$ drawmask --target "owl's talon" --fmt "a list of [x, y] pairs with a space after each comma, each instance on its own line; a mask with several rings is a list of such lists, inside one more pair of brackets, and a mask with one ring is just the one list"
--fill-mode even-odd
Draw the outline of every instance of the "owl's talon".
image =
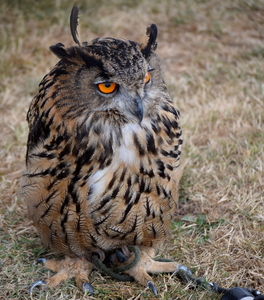
[[180, 270], [184, 271], [190, 275], [192, 276], [192, 274], [191, 270], [189, 270], [186, 266], [182, 265], [178, 265], [177, 271], [175, 272], [179, 272]]
[[182, 265], [178, 265], [178, 267], [176, 271], [175, 272], [175, 273], [179, 279], [180, 279], [186, 284], [192, 281], [193, 281], [194, 277], [192, 276], [192, 272], [186, 267]]
[[121, 250], [117, 249], [115, 251], [118, 262], [122, 263], [128, 260], [128, 258]]
[[94, 296], [94, 292], [93, 288], [91, 284], [87, 282], [86, 282], [82, 284], [82, 288], [83, 292], [88, 293], [92, 296]]
[[30, 294], [32, 294], [34, 288], [38, 286], [45, 286], [46, 284], [46, 282], [42, 280], [38, 280], [40, 281], [37, 281], [31, 285], [30, 289], [29, 290]]
[[40, 263], [45, 264], [47, 260], [48, 259], [43, 258], [40, 258], [36, 260], [36, 264], [42, 264]]
[[158, 294], [153, 282], [151, 281], [150, 280], [147, 284], [148, 288], [152, 291], [155, 296], [159, 295]]

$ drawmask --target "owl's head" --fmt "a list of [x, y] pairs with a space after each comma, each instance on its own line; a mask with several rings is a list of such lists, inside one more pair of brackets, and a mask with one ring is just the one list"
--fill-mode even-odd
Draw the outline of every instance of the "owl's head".
[[144, 117], [148, 113], [149, 107], [154, 105], [153, 99], [155, 94], [165, 89], [159, 66], [159, 62], [155, 53], [157, 45], [157, 26], [154, 24], [147, 28], [147, 40], [145, 44], [123, 39], [105, 38], [98, 38], [88, 42], [80, 43], [78, 38], [77, 27], [78, 9], [74, 6], [71, 16], [71, 30], [73, 38], [77, 46], [66, 48], [63, 44], [59, 43], [50, 47], [51, 51], [61, 59], [53, 73], [57, 70], [57, 74], [54, 78], [62, 83], [67, 85], [67, 94], [64, 89], [64, 101], [69, 102], [63, 106], [71, 105], [76, 114], [91, 112], [111, 112], [121, 116], [129, 121], [140, 123]]

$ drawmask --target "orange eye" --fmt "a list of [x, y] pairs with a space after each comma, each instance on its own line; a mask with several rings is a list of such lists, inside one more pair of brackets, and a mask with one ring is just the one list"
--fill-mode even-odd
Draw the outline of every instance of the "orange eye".
[[117, 84], [113, 82], [107, 82], [103, 83], [97, 84], [97, 86], [100, 92], [104, 93], [105, 94], [109, 94], [115, 91], [117, 87]]
[[145, 84], [146, 84], [150, 81], [151, 77], [151, 76], [150, 72], [148, 72], [145, 78]]

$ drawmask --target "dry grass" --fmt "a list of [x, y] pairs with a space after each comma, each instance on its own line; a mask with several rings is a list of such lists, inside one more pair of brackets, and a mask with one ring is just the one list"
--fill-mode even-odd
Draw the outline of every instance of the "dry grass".
[[[160, 252], [190, 267], [197, 276], [202, 276], [227, 288], [235, 286], [248, 286], [262, 290], [264, 285], [264, 149], [264, 0], [188, 0], [184, 1], [164, 0], [136, 0], [91, 0], [81, 2], [82, 40], [90, 40], [98, 35], [139, 39], [148, 24], [154, 21], [159, 27], [159, 45], [158, 52], [163, 62], [164, 74], [171, 93], [181, 112], [185, 143], [184, 151], [186, 166], [182, 182], [181, 196], [178, 213], [173, 224], [173, 237]], [[0, 181], [0, 299], [29, 299], [28, 288], [32, 282], [50, 275], [49, 271], [33, 264], [35, 259], [46, 254], [27, 216], [26, 208], [17, 195], [20, 177], [24, 166], [27, 132], [25, 117], [30, 102], [42, 77], [51, 69], [57, 59], [46, 49], [59, 41], [72, 46], [68, 23], [72, 2], [68, 0], [54, 1], [36, 1], [30, 0], [18, 1], [0, 0]], [[91, 280], [96, 292], [95, 299], [155, 299], [148, 290], [143, 291], [139, 285], [116, 282], [94, 271]], [[217, 299], [211, 293], [204, 291], [193, 291], [182, 285], [175, 277], [168, 275], [154, 276], [160, 299]], [[83, 295], [75, 286], [74, 281], [67, 281], [55, 289], [34, 291], [33, 299], [89, 299], [89, 295]]]

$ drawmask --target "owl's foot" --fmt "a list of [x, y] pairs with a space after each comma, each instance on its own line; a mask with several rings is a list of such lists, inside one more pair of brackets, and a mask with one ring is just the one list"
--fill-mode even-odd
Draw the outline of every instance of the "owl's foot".
[[158, 261], [153, 259], [154, 255], [154, 251], [148, 248], [143, 248], [142, 246], [141, 251], [141, 256], [139, 262], [131, 269], [125, 272], [131, 276], [138, 282], [143, 285], [149, 287], [154, 294], [157, 295], [157, 292], [151, 277], [148, 273], [152, 274], [165, 273], [175, 273], [177, 274], [180, 270], [184, 272], [189, 273], [190, 271], [185, 267], [175, 262], [167, 260], [163, 261]]
[[93, 288], [89, 282], [88, 277], [91, 273], [93, 268], [93, 264], [84, 259], [73, 259], [69, 257], [64, 258], [66, 259], [60, 261], [52, 259], [48, 260], [41, 258], [37, 260], [37, 263], [43, 263], [45, 267], [57, 273], [53, 276], [49, 278], [44, 281], [38, 281], [33, 284], [30, 289], [30, 293], [32, 293], [33, 289], [38, 286], [56, 287], [60, 283], [65, 280], [75, 277], [76, 283], [79, 288], [85, 292], [89, 292], [93, 296]]

